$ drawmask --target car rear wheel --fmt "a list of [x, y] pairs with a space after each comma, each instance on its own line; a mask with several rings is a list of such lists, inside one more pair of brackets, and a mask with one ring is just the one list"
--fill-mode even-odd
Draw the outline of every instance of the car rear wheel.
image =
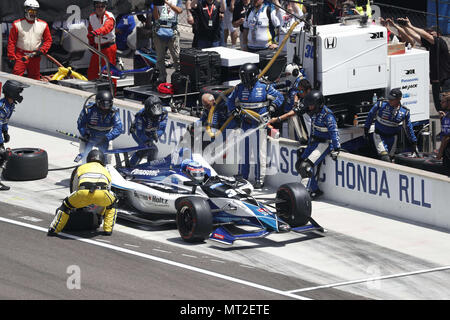
[[212, 230], [212, 214], [208, 203], [203, 199], [192, 197], [190, 198], [185, 198], [179, 199], [176, 203], [177, 212], [176, 221], [178, 230], [183, 240], [190, 243], [201, 242], [208, 238]]
[[310, 195], [306, 188], [300, 183], [288, 183], [280, 186], [276, 195], [277, 200], [284, 200], [284, 202], [276, 203], [276, 209], [278, 216], [286, 222], [292, 227], [297, 227], [305, 225], [308, 223], [311, 216], [312, 207]]

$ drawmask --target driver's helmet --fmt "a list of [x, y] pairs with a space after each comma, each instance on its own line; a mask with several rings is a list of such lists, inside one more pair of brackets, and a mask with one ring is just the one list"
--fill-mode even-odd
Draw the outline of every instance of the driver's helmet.
[[205, 171], [201, 164], [196, 161], [189, 159], [187, 159], [182, 161], [181, 165], [181, 169], [183, 173], [184, 173], [190, 178], [198, 182], [203, 182], [204, 180], [205, 175]]

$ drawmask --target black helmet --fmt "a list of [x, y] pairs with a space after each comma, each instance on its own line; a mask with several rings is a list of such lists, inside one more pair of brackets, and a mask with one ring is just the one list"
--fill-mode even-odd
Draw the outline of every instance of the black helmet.
[[[308, 113], [313, 114], [318, 112], [321, 110], [325, 103], [324, 98], [321, 92], [317, 90], [311, 90], [304, 98], [303, 102], [308, 111]], [[309, 109], [309, 105], [310, 106], [313, 105], [315, 109], [311, 110]]]
[[259, 71], [258, 67], [254, 64], [252, 63], [246, 63], [240, 67], [239, 72], [239, 76], [241, 81], [243, 85], [249, 89], [250, 89], [254, 86], [258, 79], [258, 75]]
[[86, 162], [97, 162], [101, 164], [101, 165], [105, 165], [106, 159], [106, 158], [103, 152], [97, 149], [94, 149], [90, 151], [86, 159]]
[[113, 103], [113, 96], [110, 91], [106, 90], [102, 90], [104, 91], [99, 91], [96, 95], [95, 102], [96, 100], [96, 105], [103, 111], [107, 112], [111, 111]]
[[10, 98], [14, 100], [14, 103], [20, 103], [23, 101], [23, 97], [19, 94], [24, 90], [22, 89], [29, 87], [29, 85], [24, 84], [18, 81], [12, 80], [7, 80], [4, 84], [2, 89], [5, 96], [5, 97]]
[[154, 95], [150, 95], [144, 102], [144, 111], [145, 115], [149, 118], [155, 119], [163, 114], [162, 103], [159, 97], [158, 97]]

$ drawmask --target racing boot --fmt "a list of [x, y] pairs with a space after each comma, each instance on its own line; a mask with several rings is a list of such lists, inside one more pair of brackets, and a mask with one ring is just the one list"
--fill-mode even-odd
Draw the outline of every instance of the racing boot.
[[264, 185], [264, 182], [260, 180], [258, 180], [254, 185], [254, 189], [258, 189], [259, 190], [263, 189]]
[[5, 191], [10, 190], [10, 187], [3, 184], [2, 181], [3, 172], [5, 164], [5, 162], [0, 168], [0, 191]]
[[59, 207], [56, 211], [55, 216], [49, 227], [47, 235], [50, 236], [54, 236], [63, 230], [69, 219], [69, 214], [65, 212], [60, 208]]
[[313, 200], [318, 198], [319, 197], [323, 195], [323, 191], [319, 190], [321, 189], [316, 189], [315, 191], [311, 191], [309, 192], [310, 194], [311, 199], [313, 199]]
[[117, 210], [115, 207], [111, 207], [113, 208], [108, 207], [105, 212], [104, 215], [103, 227], [104, 235], [109, 236], [112, 234], [113, 228], [114, 227], [117, 215]]
[[5, 191], [10, 190], [10, 187], [5, 185], [0, 181], [0, 191]]

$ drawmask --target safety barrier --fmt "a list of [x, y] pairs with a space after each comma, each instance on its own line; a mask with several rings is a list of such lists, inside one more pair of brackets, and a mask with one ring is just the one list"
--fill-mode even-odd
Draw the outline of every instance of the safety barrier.
[[[345, 153], [341, 153], [336, 162], [327, 157], [320, 174], [320, 187], [324, 192], [323, 199], [335, 201], [406, 221], [416, 222], [450, 230], [450, 218], [448, 207], [448, 194], [450, 194], [450, 178], [433, 173]], [[23, 91], [24, 101], [18, 105], [10, 123], [37, 129], [53, 134], [59, 130], [78, 134], [76, 122], [82, 106], [91, 93], [33, 80], [0, 72], [0, 82], [4, 82], [8, 79], [14, 79], [31, 85]], [[301, 180], [295, 169], [297, 154], [298, 142], [285, 139], [270, 139], [267, 149], [268, 153], [267, 161], [268, 167], [267, 185], [276, 187], [283, 183]], [[166, 131], [161, 137], [159, 144], [160, 156], [166, 155], [177, 146], [188, 125], [197, 119], [193, 117], [170, 113]], [[136, 145], [129, 132], [129, 128], [136, 112], [142, 108], [141, 104], [127, 101], [115, 100], [115, 104], [120, 110], [124, 131], [113, 143], [114, 148], [127, 147]], [[237, 173], [237, 165], [230, 163], [229, 158], [224, 165], [216, 165], [217, 171], [231, 175]]]

